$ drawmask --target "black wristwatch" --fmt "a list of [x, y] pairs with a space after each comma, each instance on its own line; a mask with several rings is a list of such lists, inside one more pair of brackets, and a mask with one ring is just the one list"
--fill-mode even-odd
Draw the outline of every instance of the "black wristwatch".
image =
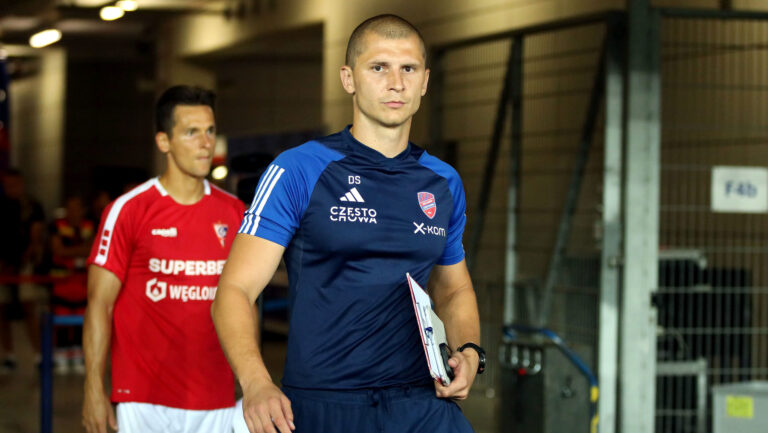
[[478, 365], [477, 374], [481, 374], [484, 372], [486, 365], [486, 355], [484, 349], [477, 345], [471, 342], [468, 342], [458, 348], [457, 351], [461, 352], [468, 348], [474, 349], [477, 353], [479, 357], [479, 363]]

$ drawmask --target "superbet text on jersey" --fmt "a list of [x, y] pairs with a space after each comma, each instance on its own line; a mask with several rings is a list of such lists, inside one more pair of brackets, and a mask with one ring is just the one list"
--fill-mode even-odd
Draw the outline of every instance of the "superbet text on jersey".
[[203, 410], [234, 406], [233, 376], [219, 344], [210, 316], [210, 307], [216, 293], [218, 280], [244, 211], [244, 205], [238, 199], [206, 182], [204, 197], [194, 205], [180, 205], [169, 196], [157, 179], [151, 179], [120, 197], [106, 209], [88, 262], [113, 272], [123, 283], [114, 308], [112, 348], [112, 401], [117, 402], [144, 402], [185, 409]]

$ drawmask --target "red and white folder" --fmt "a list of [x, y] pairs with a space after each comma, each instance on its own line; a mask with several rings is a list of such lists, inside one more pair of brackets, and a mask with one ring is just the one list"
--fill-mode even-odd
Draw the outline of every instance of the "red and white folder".
[[450, 350], [447, 343], [445, 329], [443, 323], [432, 309], [432, 304], [428, 294], [410, 275], [406, 273], [420, 334], [431, 376], [445, 386], [449, 385], [454, 374], [447, 362], [450, 356]]

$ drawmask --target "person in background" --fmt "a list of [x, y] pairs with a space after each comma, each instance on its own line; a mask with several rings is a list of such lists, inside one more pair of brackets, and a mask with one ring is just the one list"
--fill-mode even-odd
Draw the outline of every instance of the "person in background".
[[97, 190], [93, 196], [91, 201], [89, 210], [87, 214], [88, 219], [94, 222], [98, 226], [101, 220], [104, 209], [108, 206], [112, 199], [108, 191], [101, 189], [103, 190]]
[[[0, 273], [0, 339], [2, 360], [0, 366], [0, 373], [8, 373], [17, 369], [17, 363], [11, 329], [11, 318], [23, 316], [27, 333], [34, 351], [35, 362], [39, 364], [40, 333], [38, 311], [40, 306], [48, 300], [48, 291], [46, 287], [29, 279], [37, 267], [42, 263], [45, 249], [45, 217], [43, 209], [39, 202], [27, 193], [23, 175], [18, 169], [8, 169], [2, 176], [3, 193], [0, 198]], [[27, 280], [19, 280], [23, 276]]]
[[[220, 274], [244, 211], [244, 205], [239, 199], [209, 183], [206, 178], [211, 169], [216, 133], [213, 92], [196, 87], [177, 86], [167, 89], [155, 105], [156, 145], [167, 157], [164, 174], [140, 184], [118, 198], [106, 208], [88, 262], [88, 300], [83, 333], [86, 368], [85, 393], [82, 414], [84, 427], [88, 433], [105, 433], [108, 426], [123, 433], [201, 433], [230, 431], [235, 404], [234, 379], [217, 339], [210, 315], [210, 307], [216, 292]], [[110, 350], [112, 365], [111, 396], [106, 395], [104, 375]], [[111, 402], [117, 403], [116, 417]]]
[[[53, 315], [83, 315], [87, 300], [87, 276], [85, 264], [90, 251], [95, 230], [93, 221], [85, 217], [85, 209], [82, 199], [78, 196], [70, 196], [65, 202], [65, 216], [57, 219], [51, 224], [50, 235], [50, 246], [52, 267], [51, 274], [54, 278], [51, 305]], [[54, 371], [59, 374], [66, 374], [71, 370], [80, 374], [85, 373], [82, 348], [82, 333], [80, 328], [61, 326], [56, 328], [56, 335], [54, 355]]]

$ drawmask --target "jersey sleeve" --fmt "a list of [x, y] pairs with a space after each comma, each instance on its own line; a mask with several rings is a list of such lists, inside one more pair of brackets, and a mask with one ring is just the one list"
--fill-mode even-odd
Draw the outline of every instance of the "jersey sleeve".
[[461, 179], [455, 171], [451, 169], [452, 173], [447, 179], [449, 184], [449, 188], [453, 199], [453, 208], [448, 230], [445, 249], [437, 264], [442, 265], [452, 265], [460, 262], [465, 256], [462, 240], [466, 222], [466, 205], [464, 188]]
[[121, 201], [117, 200], [109, 205], [104, 211], [97, 235], [94, 240], [89, 258], [87, 263], [99, 266], [115, 274], [121, 282], [125, 281], [131, 250], [134, 238], [134, 224], [135, 218], [131, 217], [130, 212]]
[[299, 225], [302, 214], [309, 200], [310, 191], [298, 161], [291, 154], [283, 153], [274, 160], [263, 174], [259, 182], [251, 205], [245, 212], [243, 221], [238, 232], [263, 238], [287, 247]]

